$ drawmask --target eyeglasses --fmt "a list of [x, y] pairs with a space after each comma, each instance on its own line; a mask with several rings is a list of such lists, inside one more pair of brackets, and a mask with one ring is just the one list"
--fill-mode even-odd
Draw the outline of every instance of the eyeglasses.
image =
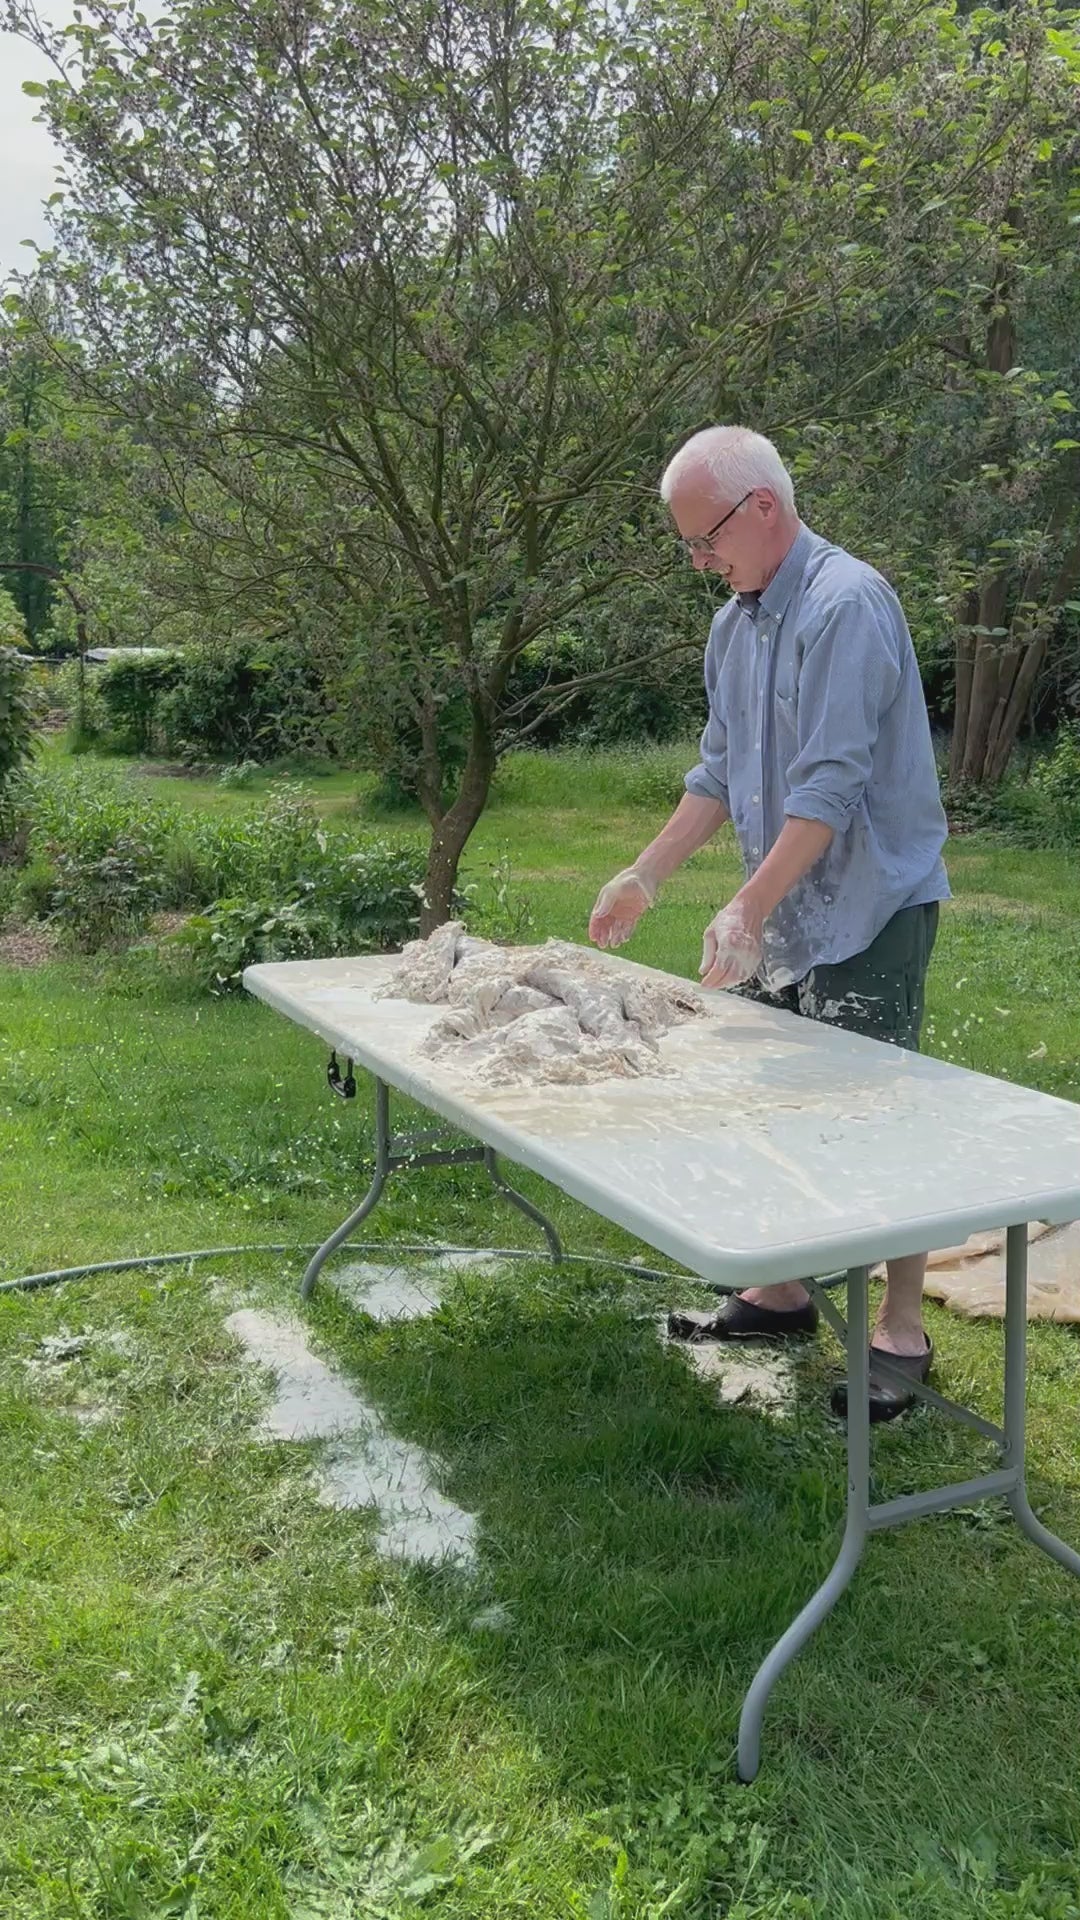
[[724, 526], [740, 509], [757, 489], [751, 489], [704, 535], [681, 538], [681, 544], [691, 556], [702, 554], [712, 554], [714, 538]]

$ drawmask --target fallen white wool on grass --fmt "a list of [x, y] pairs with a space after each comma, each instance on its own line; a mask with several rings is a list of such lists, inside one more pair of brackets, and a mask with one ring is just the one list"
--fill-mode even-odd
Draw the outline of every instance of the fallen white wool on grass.
[[446, 1277], [459, 1272], [501, 1272], [507, 1263], [491, 1251], [466, 1249], [415, 1254], [408, 1263], [354, 1262], [333, 1267], [326, 1276], [337, 1293], [377, 1321], [388, 1322], [429, 1317], [439, 1309]]
[[273, 1373], [277, 1396], [260, 1423], [259, 1436], [267, 1440], [328, 1440], [333, 1442], [317, 1468], [317, 1496], [321, 1504], [341, 1508], [375, 1507], [379, 1517], [378, 1542], [385, 1553], [412, 1561], [453, 1560], [467, 1564], [474, 1558], [475, 1517], [445, 1497], [434, 1482], [438, 1463], [419, 1446], [400, 1440], [386, 1428], [377, 1410], [310, 1349], [303, 1325], [291, 1318], [283, 1319], [252, 1309], [243, 1309], [230, 1315], [225, 1326], [242, 1344], [249, 1359]]
[[[797, 1384], [795, 1355], [765, 1344], [748, 1341], [672, 1341], [667, 1331], [666, 1314], [657, 1323], [658, 1338], [666, 1350], [677, 1354], [713, 1392], [723, 1405], [750, 1403], [776, 1418], [790, 1418], [795, 1411]], [[703, 1324], [711, 1320], [716, 1309], [683, 1310], [685, 1317]]]
[[379, 995], [448, 1007], [422, 1044], [427, 1057], [449, 1059], [471, 1070], [477, 1079], [492, 1085], [587, 1082], [668, 1072], [660, 1056], [659, 1040], [673, 1025], [708, 1014], [704, 1001], [688, 984], [621, 975], [608, 962], [566, 942], [551, 940], [539, 947], [507, 948], [467, 936], [461, 923], [452, 922], [405, 948], [400, 965]]

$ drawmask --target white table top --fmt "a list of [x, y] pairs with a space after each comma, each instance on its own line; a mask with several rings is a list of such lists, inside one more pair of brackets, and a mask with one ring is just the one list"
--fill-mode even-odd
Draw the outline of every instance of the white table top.
[[[662, 1058], [675, 1074], [578, 1086], [486, 1088], [449, 1062], [424, 1059], [418, 1047], [442, 1009], [372, 995], [398, 965], [395, 955], [258, 965], [243, 974], [248, 991], [417, 1101], [712, 1282], [739, 1287], [813, 1275], [960, 1242], [972, 1231], [1034, 1221], [1065, 1222], [1080, 1218], [1080, 1106], [724, 994], [709, 995], [710, 1016], [673, 1029], [660, 1041]], [[605, 956], [612, 967], [669, 979], [617, 956]]]

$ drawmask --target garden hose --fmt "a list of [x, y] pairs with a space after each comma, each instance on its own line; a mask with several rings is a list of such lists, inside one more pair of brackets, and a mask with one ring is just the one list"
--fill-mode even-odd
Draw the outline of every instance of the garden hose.
[[[317, 1251], [317, 1245], [275, 1244], [267, 1243], [203, 1249], [121, 1258], [32, 1274], [0, 1283], [0, 1294], [32, 1291], [96, 1274], [260, 1253], [299, 1254]], [[473, 1255], [482, 1258], [541, 1260], [550, 1257], [538, 1251], [519, 1248], [476, 1248], [440, 1244], [348, 1241], [337, 1250], [369, 1254], [450, 1256]], [[601, 1265], [640, 1278], [667, 1282], [684, 1280], [697, 1285], [705, 1285], [698, 1276], [676, 1272], [662, 1272], [631, 1261], [620, 1261], [606, 1255], [563, 1254], [558, 1264]]]

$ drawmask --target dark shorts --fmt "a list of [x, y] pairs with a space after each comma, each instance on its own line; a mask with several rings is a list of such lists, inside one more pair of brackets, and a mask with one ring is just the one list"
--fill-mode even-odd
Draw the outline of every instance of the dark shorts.
[[755, 1000], [871, 1038], [918, 1051], [924, 1008], [925, 980], [939, 922], [938, 902], [900, 910], [865, 951], [840, 963], [815, 967], [802, 981], [772, 992], [753, 981], [735, 991]]

